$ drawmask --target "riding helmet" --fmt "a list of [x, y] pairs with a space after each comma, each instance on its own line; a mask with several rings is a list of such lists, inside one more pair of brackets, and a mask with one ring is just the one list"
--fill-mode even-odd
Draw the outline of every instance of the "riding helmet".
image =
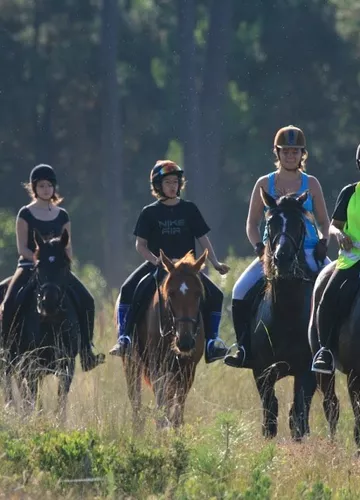
[[289, 125], [278, 130], [275, 136], [274, 141], [274, 148], [282, 148], [286, 147], [293, 148], [299, 148], [306, 149], [306, 140], [303, 131], [299, 128], [292, 125]]
[[49, 165], [45, 164], [39, 164], [33, 168], [30, 174], [30, 177], [29, 182], [34, 186], [38, 181], [43, 180], [49, 181], [54, 187], [58, 184], [57, 183], [56, 175], [53, 168]]
[[169, 175], [176, 175], [179, 179], [179, 188], [177, 194], [179, 196], [182, 185], [184, 171], [179, 167], [176, 163], [169, 160], [159, 160], [152, 169], [150, 175], [150, 181], [154, 191], [162, 195], [163, 195], [161, 183], [164, 178]]

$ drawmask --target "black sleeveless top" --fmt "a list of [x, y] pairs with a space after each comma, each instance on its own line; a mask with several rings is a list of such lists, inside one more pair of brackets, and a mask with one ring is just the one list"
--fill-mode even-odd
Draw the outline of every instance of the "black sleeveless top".
[[[36, 244], [34, 238], [34, 230], [37, 230], [44, 239], [48, 239], [61, 236], [64, 225], [70, 220], [67, 211], [64, 209], [59, 207], [60, 210], [56, 218], [52, 220], [46, 221], [41, 220], [34, 217], [28, 207], [24, 206], [20, 210], [17, 217], [26, 221], [28, 225], [28, 241], [27, 246], [31, 251], [35, 252], [36, 248]], [[32, 262], [22, 257], [20, 257], [18, 265], [22, 267], [25, 266], [32, 265]]]

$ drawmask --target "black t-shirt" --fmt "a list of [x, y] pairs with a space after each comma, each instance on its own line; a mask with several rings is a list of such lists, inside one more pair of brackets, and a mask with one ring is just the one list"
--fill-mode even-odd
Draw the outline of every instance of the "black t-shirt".
[[343, 188], [337, 198], [334, 211], [332, 215], [332, 219], [337, 220], [342, 222], [346, 222], [348, 217], [347, 214], [347, 210], [350, 199], [355, 192], [356, 187], [358, 183], [354, 183], [346, 186]]
[[[61, 236], [64, 225], [69, 221], [69, 217], [67, 212], [65, 209], [61, 208], [56, 218], [49, 221], [45, 221], [35, 218], [32, 214], [28, 207], [24, 206], [20, 210], [18, 214], [18, 218], [21, 218], [27, 222], [28, 226], [28, 241], [27, 246], [30, 250], [34, 252], [36, 248], [36, 244], [34, 238], [34, 230], [37, 230], [44, 239], [48, 239]], [[20, 262], [25, 262], [27, 259], [20, 259]]]
[[146, 240], [149, 249], [154, 255], [159, 256], [159, 251], [161, 248], [169, 258], [176, 259], [182, 258], [185, 254], [191, 250], [195, 251], [195, 239], [199, 238], [207, 234], [210, 230], [196, 205], [190, 201], [180, 200], [178, 204], [172, 206], [166, 205], [159, 201], [144, 207], [139, 217], [133, 234]]

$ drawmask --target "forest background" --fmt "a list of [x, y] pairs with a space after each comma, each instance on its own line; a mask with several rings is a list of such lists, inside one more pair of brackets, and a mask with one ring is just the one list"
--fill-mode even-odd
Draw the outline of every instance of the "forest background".
[[28, 198], [20, 183], [27, 181], [31, 167], [40, 162], [49, 163], [56, 169], [65, 205], [72, 219], [75, 254], [81, 264], [91, 263], [99, 268], [110, 286], [118, 288], [122, 280], [141, 261], [134, 249], [132, 230], [142, 206], [151, 202], [149, 190], [149, 172], [156, 160], [168, 157], [184, 166], [188, 182], [186, 196], [197, 203], [211, 227], [211, 238], [221, 259], [232, 249], [237, 256], [248, 256], [252, 250], [245, 235], [245, 222], [251, 190], [256, 179], [273, 169], [273, 137], [279, 127], [289, 124], [300, 126], [306, 133], [309, 153], [308, 172], [320, 179], [330, 213], [341, 186], [358, 179], [353, 155], [360, 139], [359, 4], [354, 0], [223, 1], [201, 0], [46, 0], [0, 0], [0, 275], [5, 277], [14, 269], [16, 253], [13, 229], [14, 216]]

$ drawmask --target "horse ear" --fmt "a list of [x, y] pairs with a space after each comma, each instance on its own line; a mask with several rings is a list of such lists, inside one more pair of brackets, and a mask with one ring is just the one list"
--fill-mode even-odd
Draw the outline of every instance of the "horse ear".
[[260, 195], [263, 202], [266, 207], [271, 208], [275, 208], [276, 206], [276, 201], [270, 194], [266, 192], [262, 186], [260, 186]]
[[308, 194], [309, 194], [308, 190], [305, 191], [296, 198], [296, 199], [299, 203], [304, 204], [308, 198]]
[[64, 229], [64, 230], [61, 235], [60, 242], [63, 246], [65, 248], [66, 248], [69, 242], [69, 234], [67, 230], [68, 229]]
[[201, 256], [196, 260], [194, 265], [193, 267], [198, 273], [204, 266], [205, 262], [208, 255], [208, 251], [209, 250], [205, 249]]
[[164, 252], [160, 249], [160, 255], [161, 261], [166, 271], [170, 272], [174, 269], [174, 265], [172, 261], [166, 256]]
[[39, 249], [44, 245], [44, 241], [41, 235], [37, 229], [33, 230], [34, 238], [36, 244]]

